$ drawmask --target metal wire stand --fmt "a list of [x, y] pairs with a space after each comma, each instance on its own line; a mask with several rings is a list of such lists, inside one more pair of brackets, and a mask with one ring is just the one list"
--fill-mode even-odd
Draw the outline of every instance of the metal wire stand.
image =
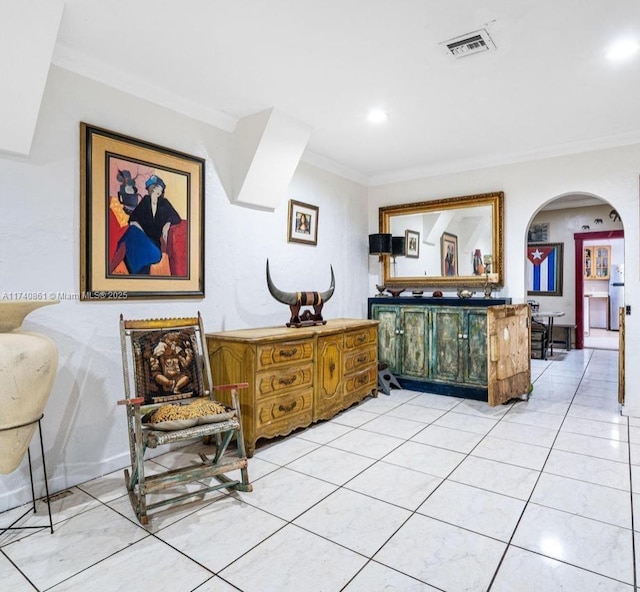
[[[43, 416], [42, 414], [38, 419], [30, 422], [5, 428], [0, 428], [0, 431], [8, 431], [14, 429], [31, 425], [37, 423], [39, 434], [43, 468], [44, 480], [46, 495], [46, 500], [48, 511], [50, 532], [53, 534], [53, 526], [50, 503], [50, 497], [48, 485], [45, 457], [42, 434], [41, 423]], [[35, 515], [36, 511], [36, 502], [30, 449], [27, 450], [31, 490], [32, 496], [32, 507], [26, 511], [15, 520], [7, 527], [0, 526], [0, 535], [9, 530], [36, 529], [42, 529], [44, 526], [14, 526], [32, 510]]]

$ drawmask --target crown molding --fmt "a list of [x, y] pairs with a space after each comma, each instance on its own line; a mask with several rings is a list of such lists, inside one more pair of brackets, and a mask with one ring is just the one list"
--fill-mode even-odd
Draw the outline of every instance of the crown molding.
[[356, 170], [335, 161], [329, 158], [309, 150], [305, 150], [302, 156], [301, 161], [313, 166], [334, 174], [367, 187], [369, 186], [370, 177]]
[[224, 112], [209, 108], [171, 92], [147, 82], [140, 84], [140, 80], [129, 75], [102, 62], [88, 57], [58, 41], [55, 47], [52, 59], [52, 63], [59, 67], [140, 98], [172, 110], [194, 119], [207, 123], [228, 132], [233, 132], [239, 119]]
[[519, 153], [507, 154], [496, 154], [484, 157], [437, 163], [393, 172], [381, 175], [375, 175], [370, 178], [369, 186], [378, 186], [395, 183], [407, 182], [429, 177], [445, 175], [526, 162], [601, 150], [640, 143], [640, 131], [625, 133], [594, 138], [582, 141], [561, 144]]

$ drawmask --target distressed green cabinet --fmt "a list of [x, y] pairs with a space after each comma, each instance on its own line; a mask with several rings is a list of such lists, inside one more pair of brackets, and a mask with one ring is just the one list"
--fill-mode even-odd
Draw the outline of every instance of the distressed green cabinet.
[[430, 363], [430, 376], [435, 379], [454, 382], [478, 385], [487, 385], [487, 317], [485, 308], [464, 308], [434, 307], [430, 309], [431, 315], [431, 342], [438, 346], [431, 348]]
[[400, 374], [400, 362], [401, 358], [400, 353], [401, 341], [398, 337], [400, 334], [400, 309], [396, 306], [377, 305], [370, 308], [369, 317], [378, 321], [378, 358], [380, 363], [386, 363], [390, 370], [396, 374]]
[[528, 310], [525, 305], [510, 306], [510, 299], [408, 298], [369, 298], [369, 318], [378, 321], [378, 360], [387, 364], [390, 370], [405, 388], [491, 401], [489, 394], [493, 387], [497, 397], [493, 403], [510, 395], [527, 393], [530, 377]]
[[393, 373], [416, 377], [422, 377], [428, 375], [428, 362], [425, 354], [429, 351], [428, 341], [430, 337], [429, 332], [429, 320], [428, 311], [422, 307], [409, 307], [387, 306], [381, 305], [375, 312], [375, 319], [379, 321], [379, 348], [378, 353], [379, 361], [387, 363]]

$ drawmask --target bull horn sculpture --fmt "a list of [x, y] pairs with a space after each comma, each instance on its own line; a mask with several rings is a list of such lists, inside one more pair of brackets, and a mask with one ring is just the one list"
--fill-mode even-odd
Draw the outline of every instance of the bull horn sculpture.
[[[271, 279], [269, 267], [269, 262], [267, 259], [266, 266], [266, 276], [268, 288], [271, 295], [279, 302], [289, 305], [291, 312], [291, 320], [285, 325], [297, 327], [326, 324], [322, 317], [321, 311], [323, 306], [333, 295], [335, 288], [335, 279], [332, 266], [330, 266], [331, 272], [331, 283], [329, 289], [323, 292], [285, 292], [277, 288]], [[308, 309], [301, 314], [299, 313], [302, 306], [313, 306], [313, 313]]]

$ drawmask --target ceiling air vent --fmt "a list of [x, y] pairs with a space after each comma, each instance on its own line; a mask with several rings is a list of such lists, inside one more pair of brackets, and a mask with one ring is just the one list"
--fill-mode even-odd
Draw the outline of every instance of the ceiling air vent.
[[449, 40], [441, 43], [444, 47], [448, 55], [459, 58], [490, 50], [495, 50], [496, 47], [488, 33], [485, 29], [481, 29]]

